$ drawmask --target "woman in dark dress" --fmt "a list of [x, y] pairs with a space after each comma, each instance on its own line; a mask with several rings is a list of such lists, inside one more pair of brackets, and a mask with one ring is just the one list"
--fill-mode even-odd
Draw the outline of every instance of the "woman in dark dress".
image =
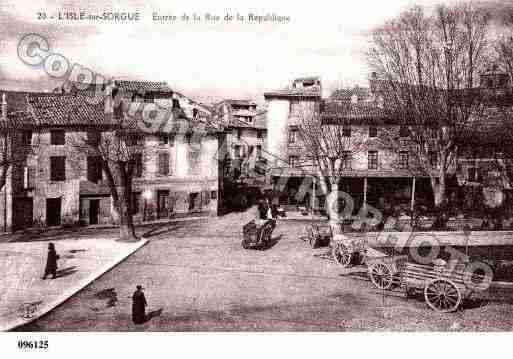
[[141, 285], [137, 285], [137, 289], [134, 293], [132, 297], [133, 302], [132, 307], [132, 319], [135, 324], [143, 324], [146, 319], [146, 315], [145, 311], [147, 304], [143, 289]]
[[49, 243], [48, 246], [48, 250], [47, 261], [44, 275], [42, 279], [46, 279], [46, 276], [51, 274], [53, 279], [57, 278], [56, 277], [57, 265], [57, 261], [60, 257], [59, 256], [56, 252], [55, 247], [53, 243]]

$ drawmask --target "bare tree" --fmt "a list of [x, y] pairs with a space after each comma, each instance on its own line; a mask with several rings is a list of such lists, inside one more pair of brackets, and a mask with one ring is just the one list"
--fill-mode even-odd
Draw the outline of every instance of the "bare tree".
[[143, 138], [132, 118], [128, 114], [128, 104], [124, 102], [121, 95], [116, 88], [107, 90], [105, 98], [105, 122], [89, 130], [88, 135], [77, 139], [73, 145], [80, 152], [97, 159], [98, 170], [103, 172], [111, 194], [116, 219], [119, 223], [121, 240], [132, 241], [137, 239], [133, 219], [133, 179], [142, 160], [143, 144]]
[[418, 171], [430, 177], [436, 207], [440, 209], [446, 202], [446, 179], [455, 172], [459, 150], [458, 139], [462, 134], [468, 132], [472, 119], [478, 117], [484, 107], [482, 97], [476, 87], [477, 73], [482, 69], [487, 53], [487, 33], [489, 25], [489, 16], [487, 11], [469, 4], [450, 7], [439, 5], [432, 14], [427, 15], [422, 7], [417, 6], [407, 10], [373, 31], [370, 48], [367, 54], [368, 63], [379, 79], [376, 84], [376, 95], [383, 98], [383, 109], [390, 118], [394, 118], [408, 129], [409, 133], [411, 154]]
[[[321, 184], [321, 188], [325, 195], [333, 194], [338, 196], [340, 178], [344, 175], [344, 171], [348, 170], [347, 166], [351, 161], [353, 156], [366, 149], [366, 141], [364, 136], [347, 136], [344, 132], [348, 123], [342, 123], [323, 119], [317, 105], [312, 104], [299, 113], [298, 129], [302, 143], [304, 167], [310, 166], [314, 172], [316, 172]], [[338, 200], [331, 209], [330, 217], [334, 219], [338, 216]]]

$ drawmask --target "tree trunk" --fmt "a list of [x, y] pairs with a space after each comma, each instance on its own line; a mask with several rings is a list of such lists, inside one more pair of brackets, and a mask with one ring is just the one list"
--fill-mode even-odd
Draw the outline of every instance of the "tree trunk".
[[125, 241], [134, 241], [138, 240], [138, 239], [135, 233], [135, 226], [134, 228], [132, 213], [130, 208], [129, 201], [128, 202], [124, 195], [119, 204], [119, 220], [120, 240]]
[[431, 182], [434, 196], [435, 217], [435, 227], [440, 228], [444, 228], [446, 223], [447, 218], [445, 217], [446, 205], [446, 189], [445, 178], [442, 176], [438, 178], [431, 178]]
[[431, 183], [433, 191], [434, 197], [434, 205], [437, 210], [442, 209], [445, 207], [447, 198], [446, 193], [446, 186], [445, 175], [444, 173], [440, 173], [439, 177], [435, 178], [431, 177]]
[[136, 241], [138, 239], [135, 233], [135, 229], [133, 221], [132, 200], [132, 181], [129, 173], [127, 173], [125, 166], [127, 162], [118, 163], [120, 178], [122, 185], [120, 189], [120, 194], [118, 204], [119, 214], [120, 240], [125, 241]]
[[330, 178], [330, 196], [329, 194], [330, 201], [326, 202], [328, 206], [327, 211], [329, 218], [331, 228], [333, 233], [339, 233], [339, 201], [338, 190], [339, 192], [338, 178]]

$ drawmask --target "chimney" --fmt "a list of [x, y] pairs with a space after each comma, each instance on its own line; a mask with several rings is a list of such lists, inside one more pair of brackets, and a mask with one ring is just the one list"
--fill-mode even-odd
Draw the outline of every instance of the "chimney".
[[6, 119], [7, 115], [7, 106], [6, 95], [4, 92], [2, 95], [2, 103], [1, 108], [2, 118], [5, 119]]

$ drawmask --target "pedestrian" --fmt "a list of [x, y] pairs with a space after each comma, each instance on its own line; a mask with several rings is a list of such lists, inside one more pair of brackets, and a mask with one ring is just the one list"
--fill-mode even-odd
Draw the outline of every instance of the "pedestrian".
[[51, 274], [52, 275], [52, 279], [56, 279], [57, 265], [57, 261], [60, 257], [59, 256], [56, 252], [55, 247], [53, 243], [49, 243], [48, 246], [48, 252], [46, 266], [44, 275], [42, 279], [45, 280], [47, 276]]
[[143, 291], [143, 287], [141, 285], [137, 285], [136, 289], [137, 288], [132, 297], [132, 319], [135, 324], [143, 324], [146, 320], [146, 315], [145, 311], [146, 311], [147, 302]]

